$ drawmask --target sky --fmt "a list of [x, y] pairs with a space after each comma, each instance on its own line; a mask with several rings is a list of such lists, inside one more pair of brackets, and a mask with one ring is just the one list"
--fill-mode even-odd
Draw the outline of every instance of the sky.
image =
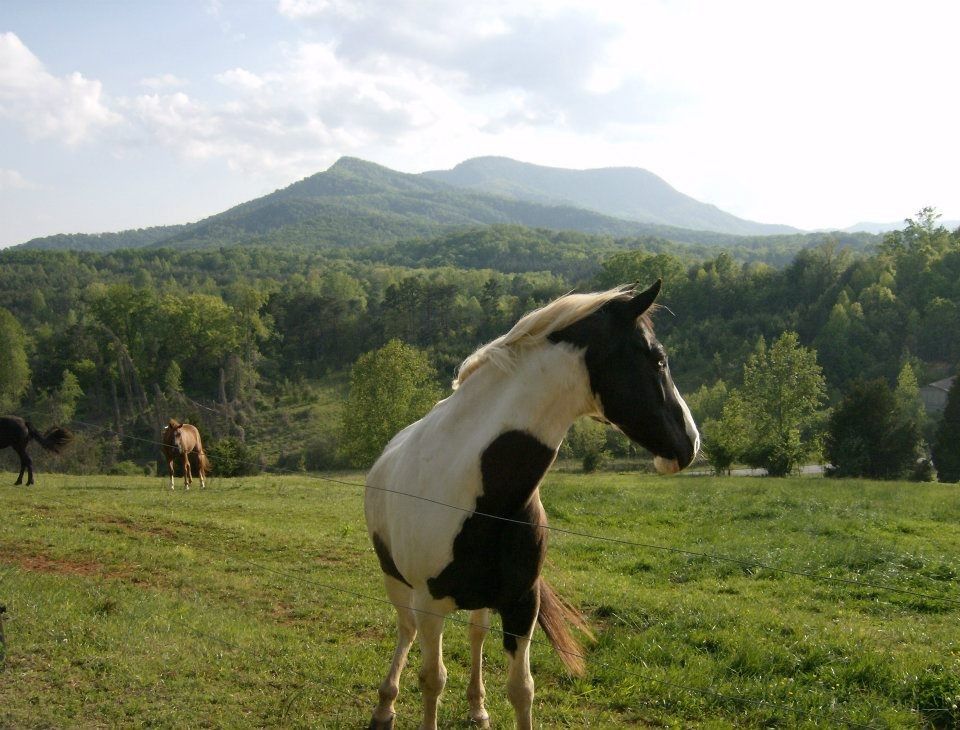
[[899, 221], [929, 204], [949, 219], [960, 219], [960, 99], [956, 31], [960, 24], [960, 2], [740, 1], [486, 0], [482, 3], [442, 0], [164, 0], [158, 3], [102, 0], [0, 0], [0, 247], [55, 233], [100, 232], [195, 221], [322, 171], [346, 154], [405, 172], [446, 169], [475, 156], [498, 155], [543, 165], [581, 169], [612, 166], [644, 167], [686, 194], [745, 218], [807, 229], [846, 227], [860, 221]]

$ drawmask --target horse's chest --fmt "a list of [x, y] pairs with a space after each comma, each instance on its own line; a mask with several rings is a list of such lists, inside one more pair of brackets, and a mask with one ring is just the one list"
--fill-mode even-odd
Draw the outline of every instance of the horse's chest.
[[524, 431], [508, 431], [497, 437], [481, 454], [482, 495], [478, 498], [474, 514], [465, 521], [453, 542], [453, 560], [437, 575], [426, 582], [433, 598], [452, 597], [459, 608], [502, 607], [514, 603], [529, 591], [539, 575], [546, 549], [546, 531], [543, 527], [545, 516], [536, 491], [540, 481], [555, 457], [555, 451]]

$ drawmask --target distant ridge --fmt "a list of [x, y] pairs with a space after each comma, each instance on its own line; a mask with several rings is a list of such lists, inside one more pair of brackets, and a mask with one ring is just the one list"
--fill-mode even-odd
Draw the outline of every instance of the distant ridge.
[[798, 229], [789, 226], [759, 223], [739, 218], [712, 205], [700, 202], [678, 191], [656, 175], [642, 168], [630, 167], [612, 167], [580, 170], [542, 166], [502, 157], [489, 156], [466, 160], [450, 170], [424, 172], [425, 177], [469, 190], [505, 195], [538, 203], [571, 205], [618, 218], [695, 230], [701, 230], [740, 235], [770, 235], [800, 233]]
[[128, 248], [141, 248], [169, 238], [176, 235], [186, 227], [185, 225], [171, 225], [128, 230], [112, 233], [80, 234], [59, 234], [33, 239], [19, 246], [23, 248], [55, 250], [59, 249], [101, 251], [107, 251]]

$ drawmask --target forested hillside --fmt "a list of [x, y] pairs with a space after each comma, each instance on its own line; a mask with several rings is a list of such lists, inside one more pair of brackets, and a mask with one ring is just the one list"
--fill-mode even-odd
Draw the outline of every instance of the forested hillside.
[[653, 237], [625, 239], [513, 227], [486, 227], [391, 245], [317, 249], [289, 244], [200, 249], [139, 248], [110, 252], [11, 250], [0, 252], [0, 338], [10, 358], [21, 357], [28, 367], [22, 379], [0, 381], [0, 410], [30, 414], [39, 425], [70, 420], [144, 438], [143, 442], [102, 438], [89, 466], [152, 458], [157, 427], [170, 415], [198, 420], [214, 441], [229, 436], [264, 454], [265, 463], [328, 465], [336, 461], [337, 414], [350, 366], [362, 355], [395, 338], [424, 350], [446, 389], [458, 362], [479, 345], [506, 330], [522, 313], [566, 292], [665, 278], [657, 329], [670, 354], [675, 379], [686, 394], [722, 381], [732, 388], [740, 383], [743, 365], [761, 337], [770, 342], [788, 330], [816, 354], [834, 404], [854, 378], [880, 377], [893, 384], [906, 362], [924, 383], [953, 373], [960, 356], [960, 232], [941, 229], [928, 211], [866, 253], [830, 240], [798, 251], [772, 245], [771, 264], [758, 258], [756, 247], [726, 250], [681, 245]]

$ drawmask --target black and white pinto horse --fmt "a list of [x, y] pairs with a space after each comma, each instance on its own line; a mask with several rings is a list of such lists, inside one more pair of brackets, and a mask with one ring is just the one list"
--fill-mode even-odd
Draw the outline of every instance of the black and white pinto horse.
[[488, 727], [482, 670], [482, 645], [489, 626], [491, 609], [500, 613], [509, 662], [507, 690], [518, 728], [532, 728], [533, 679], [530, 672], [529, 643], [538, 622], [570, 671], [582, 674], [583, 658], [567, 624], [585, 627], [578, 614], [539, 577], [547, 545], [546, 516], [537, 490], [570, 425], [584, 414], [610, 423], [654, 454], [659, 473], [674, 473], [690, 464], [699, 449], [699, 434], [687, 406], [672, 381], [666, 354], [654, 335], [650, 313], [662, 283], [658, 281], [644, 292], [625, 287], [598, 293], [566, 295], [521, 318], [509, 332], [476, 351], [461, 364], [451, 395], [393, 438], [368, 474], [365, 504], [367, 527], [385, 577], [386, 591], [398, 614], [398, 640], [390, 669], [379, 688], [379, 700], [369, 727], [393, 728], [400, 676], [413, 640], [419, 635], [423, 658], [419, 679], [423, 697], [422, 728], [436, 728], [438, 703], [447, 676], [441, 655], [444, 616], [458, 609], [471, 610], [469, 634], [472, 656], [468, 696], [470, 720]]
[[34, 485], [34, 475], [33, 462], [27, 451], [27, 445], [32, 438], [45, 449], [59, 454], [73, 439], [73, 434], [67, 429], [57, 426], [52, 427], [45, 433], [40, 433], [32, 424], [17, 416], [5, 416], [0, 418], [0, 449], [11, 447], [18, 454], [20, 462], [20, 470], [15, 485], [21, 485], [24, 473], [28, 472], [27, 486]]

